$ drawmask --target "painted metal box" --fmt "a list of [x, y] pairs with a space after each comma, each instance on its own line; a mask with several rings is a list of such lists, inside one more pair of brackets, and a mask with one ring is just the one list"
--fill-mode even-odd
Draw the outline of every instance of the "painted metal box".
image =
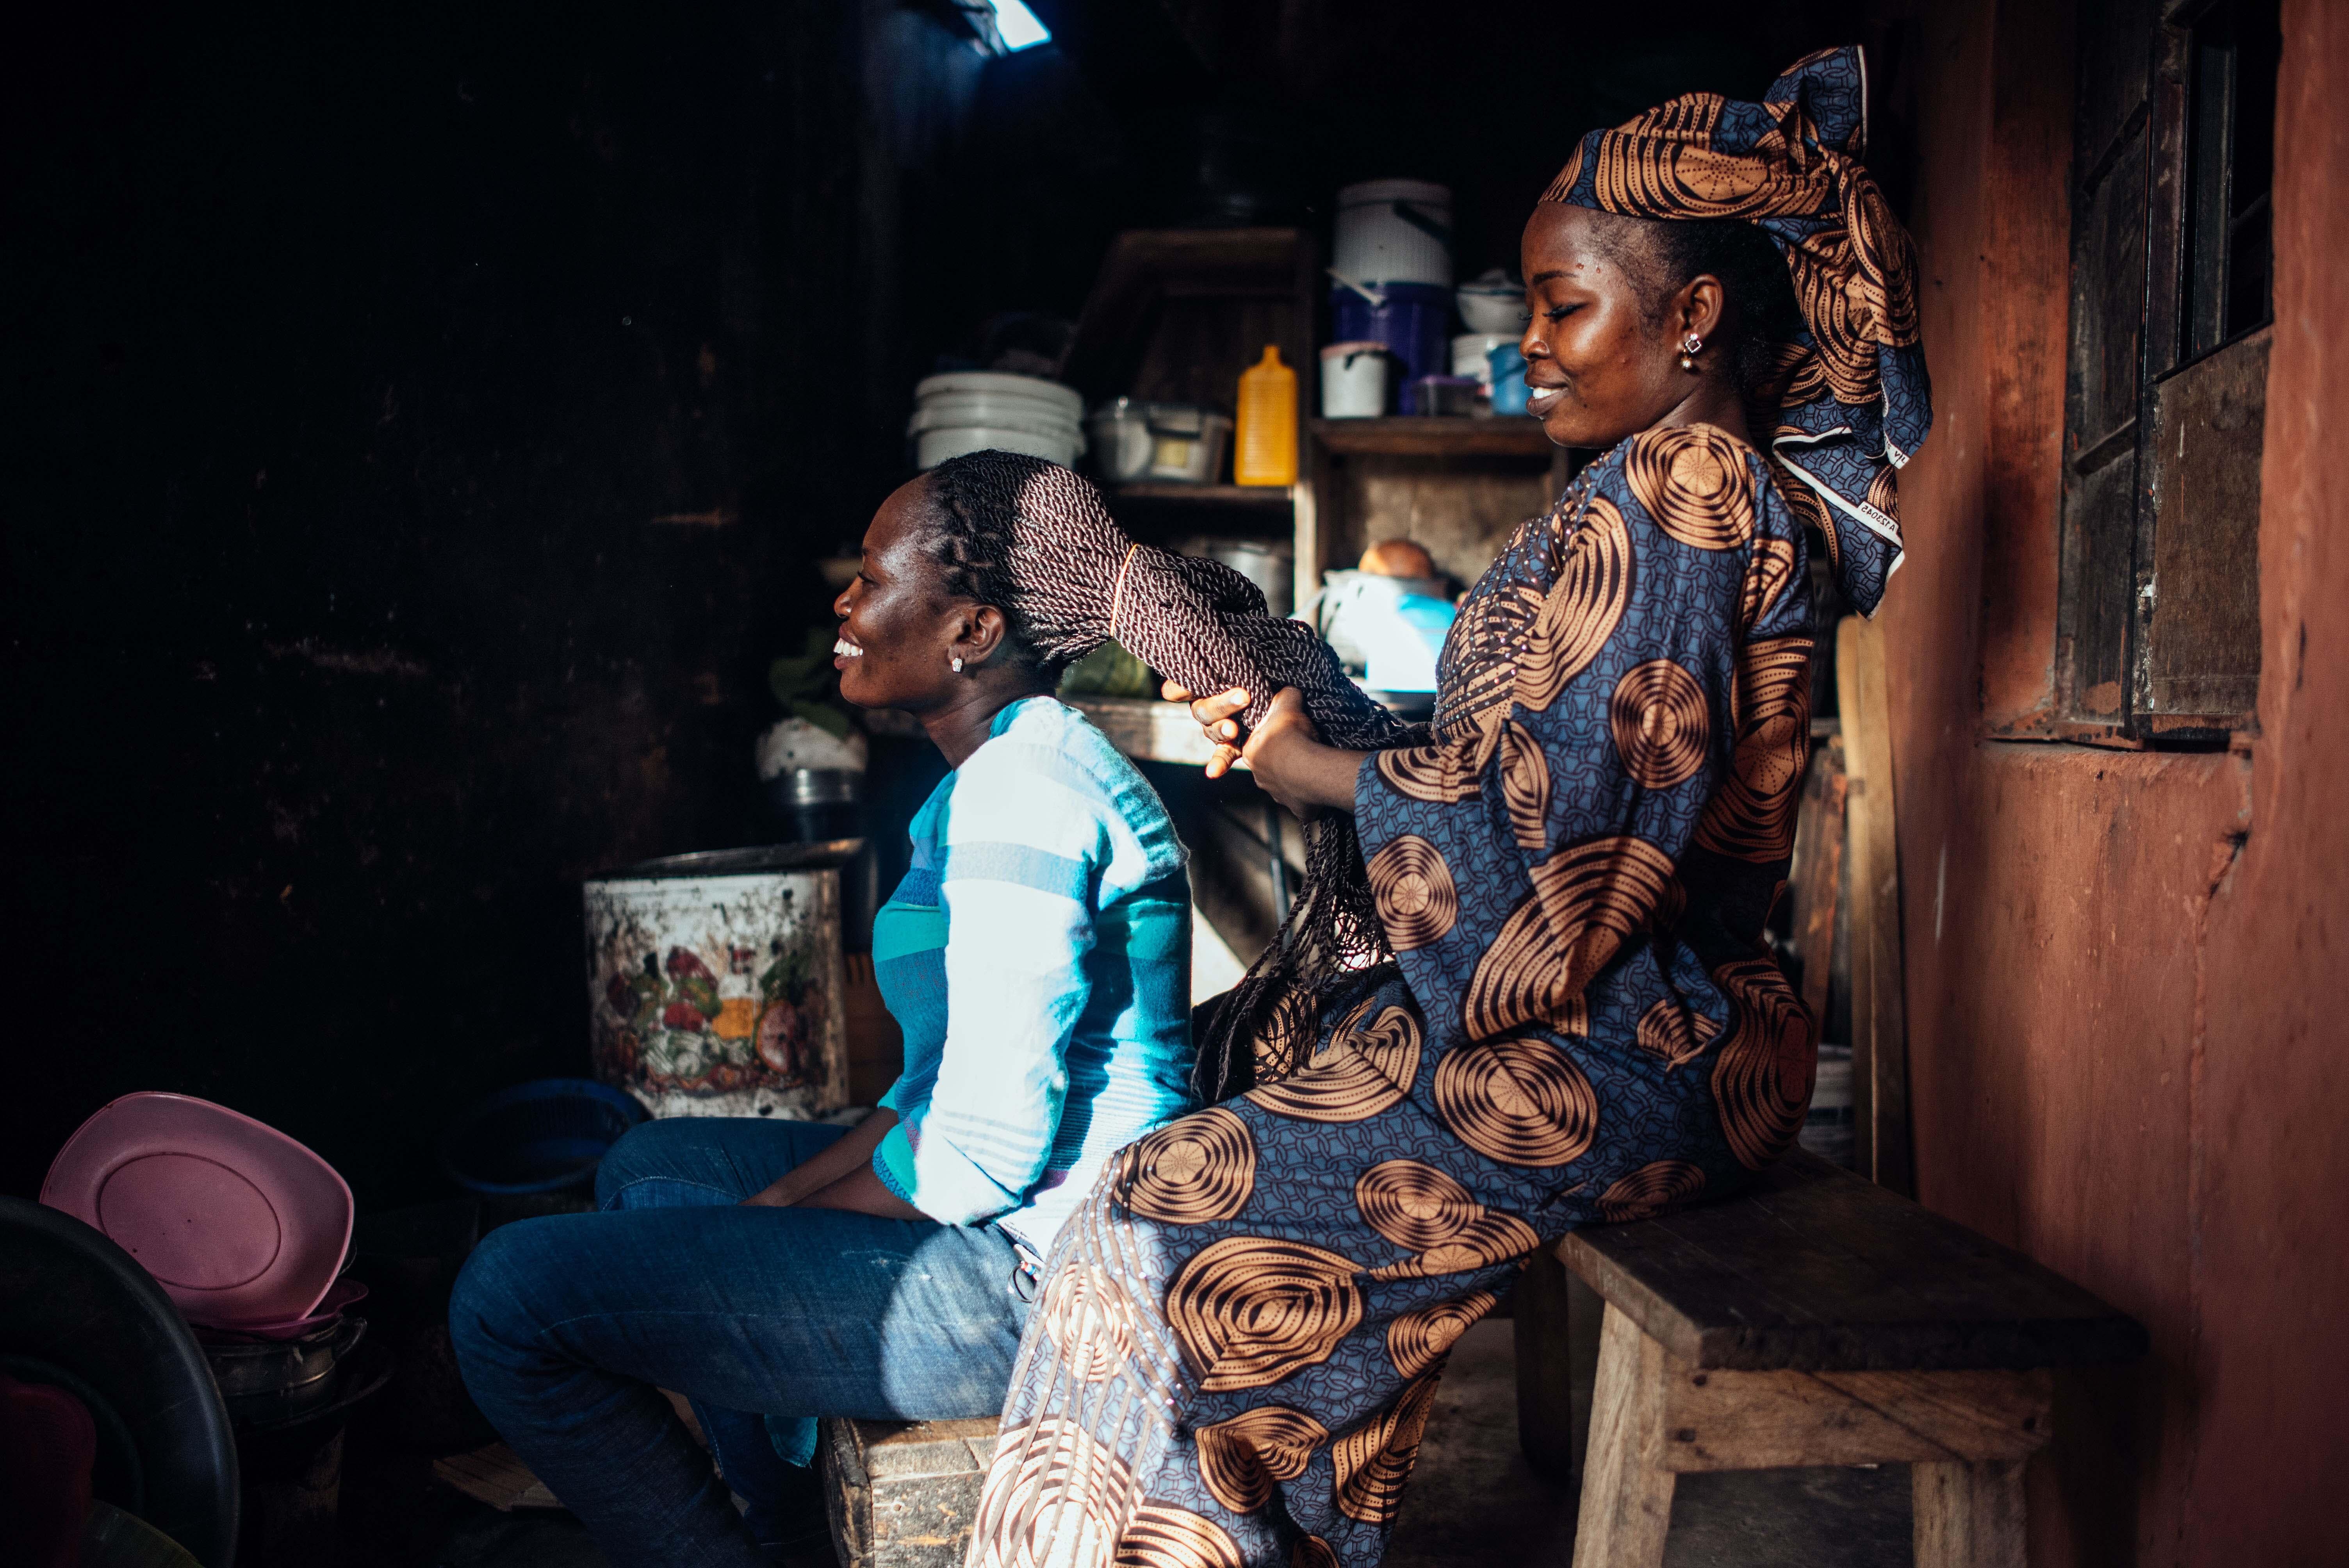
[[593, 1059], [596, 1077], [634, 1095], [657, 1117], [688, 1115], [821, 1117], [848, 1103], [839, 866], [861, 847], [860, 840], [677, 855], [641, 863], [584, 884], [584, 902]]

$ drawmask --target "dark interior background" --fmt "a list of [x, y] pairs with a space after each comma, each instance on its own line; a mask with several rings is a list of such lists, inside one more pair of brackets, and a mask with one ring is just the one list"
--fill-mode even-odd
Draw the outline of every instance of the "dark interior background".
[[[638, 857], [771, 838], [751, 764], [752, 738], [777, 717], [765, 666], [827, 617], [812, 562], [849, 540], [907, 469], [902, 434], [913, 382], [1008, 311], [1073, 315], [1116, 229], [1197, 218], [1200, 160], [1242, 154], [1289, 183], [1309, 225], [1346, 180], [1417, 175], [1455, 189], [1462, 276], [1513, 261], [1517, 226], [1580, 132], [1695, 87], [1755, 97], [1784, 63], [1853, 34], [1835, 6], [1681, 5], [1650, 18], [1512, 0], [1031, 0], [1057, 42], [1006, 58], [984, 58], [946, 0], [772, 0], [767, 5], [419, 4], [333, 10], [233, 2], [210, 9], [84, 5], [19, 21], [0, 70], [0, 425], [8, 954], [17, 977], [0, 1140], [0, 1191], [31, 1195], [57, 1144], [105, 1100], [140, 1088], [202, 1094], [282, 1127], [341, 1167], [367, 1206], [439, 1195], [438, 1132], [471, 1097], [527, 1077], [585, 1070], [577, 881]], [[1878, 172], [1902, 202], [1904, 24], [1871, 23]]]

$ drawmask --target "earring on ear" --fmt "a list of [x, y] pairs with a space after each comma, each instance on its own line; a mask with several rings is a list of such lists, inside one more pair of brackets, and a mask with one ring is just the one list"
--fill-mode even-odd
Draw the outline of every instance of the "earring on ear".
[[1685, 371], [1693, 373], [1697, 368], [1694, 356], [1703, 348], [1703, 341], [1700, 335], [1692, 331], [1685, 335], [1682, 344], [1682, 352], [1679, 357], [1679, 365]]
[[964, 668], [964, 660], [959, 655], [950, 655], [950, 666], [955, 673], [961, 673]]

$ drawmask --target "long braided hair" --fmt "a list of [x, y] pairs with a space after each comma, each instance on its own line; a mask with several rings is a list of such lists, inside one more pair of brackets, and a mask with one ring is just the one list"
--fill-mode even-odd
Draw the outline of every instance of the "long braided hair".
[[[1349, 681], [1330, 648], [1303, 623], [1270, 616], [1260, 589], [1226, 565], [1137, 544], [1114, 523], [1094, 485], [1065, 468], [1033, 457], [989, 449], [950, 459], [928, 471], [933, 557], [946, 569], [951, 591], [997, 606], [1048, 675], [1113, 638], [1152, 668], [1199, 695], [1244, 686], [1251, 699], [1242, 721], [1256, 726], [1281, 686], [1296, 686], [1324, 740], [1350, 749], [1384, 748], [1425, 739], [1425, 729], [1404, 725]], [[1351, 813], [1319, 812], [1305, 823], [1306, 874], [1283, 926], [1226, 1001], [1205, 1020], [1192, 1087], [1209, 1102], [1232, 1097], [1264, 1076], [1281, 1077], [1302, 1066], [1313, 1045], [1312, 1019], [1323, 1000], [1360, 986], [1364, 970], [1393, 958], [1372, 903]]]

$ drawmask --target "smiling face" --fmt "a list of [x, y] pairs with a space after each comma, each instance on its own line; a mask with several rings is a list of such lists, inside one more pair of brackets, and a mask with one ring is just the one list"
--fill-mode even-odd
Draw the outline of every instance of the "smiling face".
[[1687, 331], [1710, 337], [1721, 323], [1722, 286], [1708, 275], [1692, 280], [1659, 301], [1651, 297], [1648, 280], [1625, 263], [1641, 242], [1632, 221], [1560, 202], [1537, 204], [1523, 232], [1522, 256], [1530, 316], [1519, 346], [1527, 362], [1528, 409], [1557, 445], [1603, 449], [1639, 431], [1680, 418], [1685, 405], [1711, 388], [1710, 365], [1692, 374], [1680, 366], [1681, 339]]
[[964, 682], [950, 663], [958, 654], [971, 665], [974, 623], [989, 614], [1000, 623], [1000, 613], [951, 596], [944, 591], [943, 569], [925, 550], [928, 535], [926, 481], [917, 478], [895, 490], [876, 512], [864, 537], [860, 572], [834, 602], [833, 611], [842, 620], [834, 657], [843, 699], [864, 708], [893, 707], [921, 714], [951, 700]]

